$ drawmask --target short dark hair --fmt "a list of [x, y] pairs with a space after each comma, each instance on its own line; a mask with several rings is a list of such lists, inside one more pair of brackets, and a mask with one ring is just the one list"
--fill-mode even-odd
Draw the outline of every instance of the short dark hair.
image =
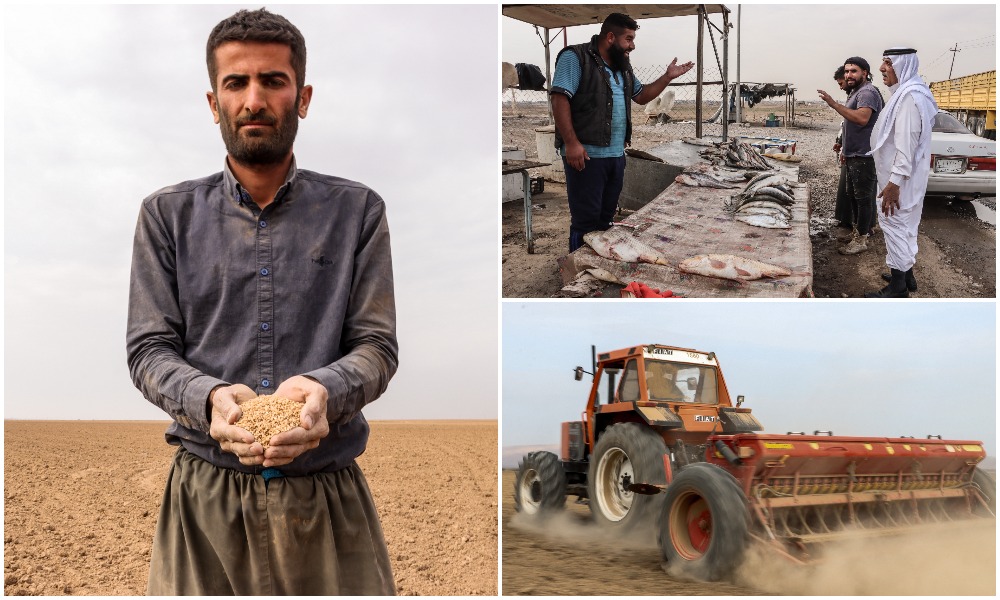
[[635, 31], [639, 29], [638, 23], [626, 14], [620, 13], [610, 13], [604, 21], [599, 35], [603, 37], [606, 33], [611, 32], [616, 35], [621, 35], [623, 31], [627, 29]]
[[845, 69], [844, 65], [840, 65], [835, 72], [834, 77], [835, 80], [845, 79]]
[[241, 10], [216, 25], [208, 39], [206, 51], [207, 64], [212, 87], [215, 91], [218, 72], [215, 50], [224, 43], [235, 41], [285, 44], [291, 48], [291, 65], [295, 72], [297, 89], [301, 89], [305, 83], [306, 51], [305, 41], [300, 31], [285, 18], [262, 8], [254, 11]]

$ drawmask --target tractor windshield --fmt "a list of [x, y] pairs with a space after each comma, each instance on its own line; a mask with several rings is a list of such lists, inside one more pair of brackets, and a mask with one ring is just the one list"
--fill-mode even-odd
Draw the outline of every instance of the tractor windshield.
[[650, 400], [659, 401], [678, 401], [708, 404], [718, 404], [718, 391], [715, 367], [679, 363], [650, 359], [645, 359], [646, 385]]

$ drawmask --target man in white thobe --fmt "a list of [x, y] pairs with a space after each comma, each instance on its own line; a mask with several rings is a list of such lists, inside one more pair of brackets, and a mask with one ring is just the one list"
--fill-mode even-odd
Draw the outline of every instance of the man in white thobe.
[[884, 235], [887, 251], [886, 261], [891, 273], [882, 277], [890, 282], [881, 290], [867, 294], [866, 297], [909, 297], [908, 291], [916, 291], [916, 282], [912, 271], [917, 251], [917, 236], [930, 169], [930, 138], [937, 106], [928, 87], [918, 75], [919, 62], [915, 50], [908, 48], [893, 48], [885, 51], [880, 71], [891, 93], [889, 101], [879, 116], [872, 133], [871, 151], [875, 159], [878, 184], [878, 220]]

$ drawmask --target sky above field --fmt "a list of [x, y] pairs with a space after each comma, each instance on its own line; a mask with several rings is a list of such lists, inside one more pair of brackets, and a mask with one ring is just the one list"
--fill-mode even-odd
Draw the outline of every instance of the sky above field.
[[[896, 46], [917, 48], [921, 64], [920, 74], [929, 82], [947, 79], [956, 42], [960, 51], [955, 56], [953, 77], [996, 69], [996, 8], [994, 4], [965, 5], [947, 4], [868, 5], [784, 4], [742, 4], [740, 19], [740, 81], [760, 83], [789, 83], [796, 88], [796, 100], [819, 100], [816, 89], [822, 89], [839, 98], [841, 93], [833, 80], [833, 73], [848, 57], [861, 56], [871, 64], [874, 82], [881, 87], [881, 76], [877, 71], [884, 49]], [[696, 60], [697, 16], [640, 20], [631, 61], [637, 70], [658, 66], [657, 77], [675, 56], [679, 63]], [[545, 57], [542, 42], [531, 24], [502, 16], [501, 57], [505, 62], [537, 64], [544, 73]], [[567, 27], [568, 44], [584, 43], [600, 30], [600, 25]], [[733, 28], [729, 46], [730, 81], [737, 80], [737, 29]], [[719, 73], [707, 28], [705, 34], [705, 68]], [[561, 32], [552, 44], [553, 69], [556, 51], [564, 45]], [[730, 23], [737, 24], [737, 4], [726, 4], [731, 10]], [[713, 31], [722, 64], [722, 46], [718, 31]], [[721, 14], [712, 14], [709, 18], [721, 29]], [[695, 70], [680, 81], [695, 81]]]
[[559, 445], [560, 422], [581, 420], [592, 378], [575, 381], [572, 370], [578, 365], [591, 372], [591, 344], [600, 352], [641, 344], [658, 343], [716, 353], [731, 396], [741, 395], [768, 432], [832, 430], [834, 435], [926, 437], [930, 435], [983, 441], [989, 454], [996, 455], [996, 306], [994, 302], [894, 302], [890, 303], [821, 301], [737, 302], [576, 302], [571, 303], [507, 302], [502, 308], [502, 446]]
[[[162, 187], [221, 171], [226, 151], [206, 101], [205, 42], [213, 26], [243, 6], [5, 6], [5, 180], [4, 184], [5, 418], [38, 419], [162, 419], [167, 415], [144, 400], [132, 384], [126, 364], [125, 334], [132, 239], [141, 199]], [[268, 6], [300, 27], [308, 44], [307, 81], [315, 89], [308, 117], [301, 122], [295, 150], [299, 167], [364, 182], [384, 197], [392, 239], [401, 365], [386, 394], [364, 411], [372, 419], [497, 418], [498, 245], [496, 240], [498, 193], [497, 6]]]

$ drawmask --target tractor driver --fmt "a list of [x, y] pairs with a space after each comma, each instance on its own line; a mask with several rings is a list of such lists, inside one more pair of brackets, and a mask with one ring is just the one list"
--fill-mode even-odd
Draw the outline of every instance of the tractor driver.
[[682, 401], [686, 401], [684, 394], [676, 384], [676, 369], [672, 368], [670, 364], [659, 362], [649, 362], [645, 363], [646, 383], [647, 389], [651, 400]]

